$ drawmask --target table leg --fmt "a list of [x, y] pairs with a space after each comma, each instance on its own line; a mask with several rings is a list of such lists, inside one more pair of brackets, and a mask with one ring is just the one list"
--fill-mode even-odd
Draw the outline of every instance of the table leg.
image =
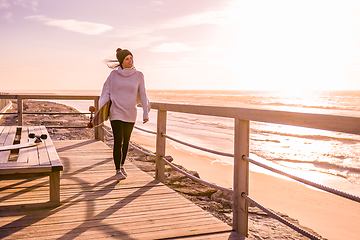
[[60, 202], [60, 173], [61, 172], [58, 171], [50, 173], [50, 201], [58, 204], [59, 206]]

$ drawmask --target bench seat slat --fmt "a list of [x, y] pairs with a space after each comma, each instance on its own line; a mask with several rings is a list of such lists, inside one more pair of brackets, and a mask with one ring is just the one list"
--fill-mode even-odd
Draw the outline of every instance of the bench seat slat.
[[[3, 146], [12, 145], [14, 141], [16, 134], [17, 127], [15, 126], [6, 126], [3, 131], [0, 137], [0, 145]], [[0, 163], [4, 163], [8, 161], [11, 151], [9, 150], [7, 151], [0, 151]]]
[[[29, 149], [27, 148], [23, 148], [25, 149], [20, 149], [19, 152], [17, 162], [22, 163], [26, 163], [28, 162], [29, 154]], [[28, 127], [22, 127], [20, 143], [28, 143], [29, 141], [29, 136], [28, 138], [29, 132]]]
[[10, 129], [10, 126], [2, 126], [0, 130], [1, 130], [0, 133], [0, 146], [3, 146], [7, 137], [9, 129]]
[[[48, 136], [48, 138], [44, 140], [43, 139], [41, 144], [37, 146], [38, 156], [39, 165], [48, 164], [50, 164], [49, 156], [47, 152], [46, 143], [47, 140], [50, 140], [50, 138], [47, 133], [44, 133]], [[39, 127], [35, 128], [34, 131], [35, 135], [39, 136], [42, 134], [42, 130], [40, 125]], [[47, 132], [46, 129], [44, 130]]]
[[[46, 145], [47, 152], [50, 162], [52, 166], [57, 168], [57, 169], [61, 168], [61, 171], [63, 168], [61, 167], [63, 167], [57, 152], [54, 146], [53, 142], [50, 137], [49, 137], [44, 141], [45, 147]], [[45, 126], [40, 126], [41, 132], [41, 134], [45, 134], [49, 136], [48, 130], [47, 131]]]
[[[29, 148], [28, 153], [29, 153], [28, 158], [28, 163], [32, 165], [37, 164], [39, 164], [38, 152], [37, 149], [39, 147], [35, 146], [37, 147]], [[28, 129], [29, 133], [34, 133], [35, 131], [35, 127], [33, 126], [29, 126]]]

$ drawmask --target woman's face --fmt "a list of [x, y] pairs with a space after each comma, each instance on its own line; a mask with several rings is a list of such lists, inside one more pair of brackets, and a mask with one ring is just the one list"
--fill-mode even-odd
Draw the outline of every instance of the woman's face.
[[122, 65], [123, 68], [132, 68], [133, 66], [133, 59], [132, 55], [127, 55], [124, 59]]

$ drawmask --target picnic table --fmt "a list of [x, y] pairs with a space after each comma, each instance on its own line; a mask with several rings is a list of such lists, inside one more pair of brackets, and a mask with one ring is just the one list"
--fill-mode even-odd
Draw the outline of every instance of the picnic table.
[[34, 139], [29, 138], [29, 134], [33, 133], [38, 136], [43, 134], [47, 134], [47, 139], [43, 139], [41, 143], [28, 148], [23, 148], [16, 150], [12, 150], [0, 151], [0, 180], [11, 179], [17, 179], [40, 178], [49, 176], [49, 182], [50, 200], [47, 205], [56, 206], [60, 205], [60, 173], [63, 169], [63, 166], [51, 139], [45, 126], [0, 126], [0, 147], [5, 146], [30, 142], [34, 142]]

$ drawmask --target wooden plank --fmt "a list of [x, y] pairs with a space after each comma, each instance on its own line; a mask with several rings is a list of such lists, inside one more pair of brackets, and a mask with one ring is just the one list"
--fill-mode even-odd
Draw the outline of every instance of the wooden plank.
[[2, 129], [0, 137], [0, 146], [3, 146], [7, 137], [7, 134], [8, 136], [10, 130], [10, 126], [5, 126], [3, 127], [2, 128]]
[[263, 122], [288, 125], [305, 127], [333, 131], [356, 134], [360, 134], [360, 117], [356, 117], [333, 115], [324, 114], [302, 113], [283, 111], [259, 109], [242, 108], [211, 106], [188, 105], [164, 103], [159, 103], [151, 102], [151, 108], [166, 111], [170, 111], [195, 114], [214, 116], [232, 118], [238, 118], [243, 120]]
[[103, 149], [105, 148], [101, 145], [104, 144], [100, 141], [94, 140], [73, 140], [69, 141], [56, 141], [56, 149], [59, 154], [61, 153], [59, 152], [64, 152], [64, 154], [71, 153], [75, 151], [77, 152], [88, 151], [92, 149], [92, 151], [96, 152], [98, 150], [108, 152], [112, 152], [112, 148]]
[[0, 99], [16, 99], [19, 97], [21, 97], [23, 99], [35, 99], [52, 100], [50, 99], [57, 100], [90, 100], [99, 99], [99, 96], [95, 95], [69, 95], [49, 94], [43, 94], [39, 95], [29, 94], [10, 94], [6, 95], [0, 95]]
[[[47, 149], [45, 145], [45, 141], [43, 140], [42, 139], [42, 143], [37, 146], [38, 161], [39, 165], [50, 165], [49, 157], [47, 151]], [[40, 136], [42, 134], [42, 130], [41, 130], [40, 126], [35, 126], [34, 125], [33, 130], [36, 136]], [[50, 139], [49, 135], [48, 138]]]
[[[20, 174], [39, 173], [48, 173], [52, 172], [52, 168], [50, 165], [44, 166], [34, 166], [26, 164], [21, 164], [14, 162], [15, 163], [0, 164], [0, 175], [15, 174]], [[6, 178], [6, 176], [1, 176], [0, 178]]]
[[[25, 148], [27, 149], [20, 149], [19, 152], [17, 162], [20, 163], [26, 163], [28, 162], [29, 154], [29, 149]], [[20, 144], [21, 143], [25, 143], [29, 142], [29, 136], [28, 138], [29, 132], [29, 131], [28, 127], [24, 126], [23, 125], [21, 132]]]
[[1, 142], [2, 144], [1, 137], [1, 136], [5, 128], [5, 126], [0, 126], [0, 146], [2, 145]]
[[[156, 208], [151, 207], [155, 204], [148, 203], [145, 208], [145, 206], [141, 208], [135, 208], [143, 202], [136, 202], [136, 204], [118, 204], [119, 202], [115, 202], [113, 206], [109, 207], [104, 204], [101, 209], [97, 208], [91, 211], [91, 220], [95, 221], [105, 219], [103, 216], [107, 215], [106, 219], [122, 218], [122, 223], [130, 223], [138, 221], [160, 220], [167, 221], [171, 219], [177, 221], [173, 218], [197, 216], [206, 219], [213, 219], [213, 216], [203, 211], [199, 211], [199, 208], [190, 202], [187, 205], [183, 204], [167, 204], [163, 207], [159, 206]], [[61, 206], [67, 211], [59, 211], [47, 216], [46, 215], [46, 220], [42, 220], [44, 215], [43, 211], [35, 211], [31, 209], [26, 209], [19, 212], [19, 210], [13, 211], [23, 214], [30, 214], [26, 221], [21, 222], [17, 227], [26, 227], [31, 222], [40, 217], [40, 221], [32, 224], [32, 228], [46, 224], [58, 224], [69, 223], [76, 224], [87, 219], [89, 217], [86, 212], [89, 208], [89, 204], [80, 205], [80, 204], [75, 205], [74, 204]], [[18, 215], [11, 214], [1, 217], [0, 225], [5, 225], [17, 218]], [[94, 207], [98, 205], [97, 202], [90, 202]], [[31, 214], [32, 212], [36, 212], [36, 214]]]
[[52, 166], [54, 171], [61, 171], [63, 170], [63, 166], [61, 162], [57, 152], [53, 143], [47, 130], [45, 126], [40, 126], [40, 130], [41, 134], [44, 134], [48, 136], [49, 137], [45, 140], [43, 140], [45, 146], [49, 161]]
[[[114, 194], [109, 196], [101, 195], [105, 193], [104, 191], [96, 193], [89, 191], [81, 191], [82, 195], [75, 200], [74, 201], [74, 196], [80, 196], [78, 192], [71, 191], [78, 186], [74, 186], [71, 188], [65, 188], [61, 187], [62, 191], [62, 203], [63, 207], [67, 206], [68, 207], [76, 206], [70, 213], [69, 211], [58, 213], [63, 215], [74, 214], [84, 211], [88, 208], [88, 204], [91, 203], [94, 211], [115, 208], [110, 206], [126, 208], [123, 206], [130, 206], [134, 209], [146, 208], [146, 210], [161, 208], [181, 206], [181, 207], [193, 205], [190, 201], [178, 201], [178, 194], [174, 192], [166, 192], [167, 189], [160, 189], [156, 190], [156, 194], [152, 191], [143, 193], [140, 198], [138, 197], [127, 197], [123, 191], [116, 191], [117, 195]], [[33, 200], [41, 199], [48, 194], [48, 183], [44, 177], [43, 181], [24, 188], [2, 190], [1, 197], [3, 201], [2, 204], [6, 202], [14, 202], [19, 201]], [[26, 196], [18, 193], [26, 192], [27, 191]], [[7, 216], [7, 215], [0, 212], [0, 216]], [[121, 193], [122, 197], [116, 197]], [[156, 205], [155, 202], [161, 205]], [[96, 204], [92, 204], [95, 202], [96, 200]]]
[[[158, 225], [164, 226], [168, 224], [169, 225], [181, 224], [185, 225], [192, 221], [196, 221], [198, 220], [193, 218], [199, 218], [203, 220], [208, 222], [213, 220], [212, 216], [208, 215], [204, 215], [204, 213], [194, 214], [190, 214], [186, 212], [173, 215], [171, 214], [164, 217], [159, 215], [155, 216], [156, 215], [151, 216], [151, 215], [137, 216], [133, 214], [129, 217], [116, 211], [115, 215], [112, 214], [106, 218], [99, 217], [99, 219], [91, 221], [86, 222], [86, 217], [85, 213], [81, 221], [77, 216], [72, 217], [71, 215], [63, 217], [52, 214], [51, 219], [46, 217], [46, 221], [42, 220], [36, 222], [32, 225], [33, 231], [40, 231], [44, 234], [50, 233], [45, 229], [41, 229], [52, 224], [59, 225], [56, 229], [49, 227], [48, 230], [56, 232], [62, 232], [62, 234], [67, 231], [74, 229], [74, 226], [82, 226], [77, 229], [84, 228], [94, 227], [100, 222], [105, 223], [110, 225], [114, 224], [118, 224], [120, 217], [127, 221], [122, 221], [122, 224], [127, 225], [127, 230], [136, 230], [138, 233], [142, 227], [144, 229], [148, 228], [151, 223], [153, 227]], [[26, 221], [22, 223], [22, 227], [26, 227], [30, 222], [34, 222], [36, 219], [26, 219]], [[8, 218], [7, 224], [8, 223], [15, 220], [17, 216], [13, 216]], [[170, 223], [167, 221], [175, 219], [177, 220]], [[27, 234], [24, 230], [22, 234]], [[65, 221], [67, 217], [69, 221]], [[156, 214], [155, 210], [152, 212]]]
[[[39, 159], [37, 151], [37, 147], [33, 147], [35, 148], [28, 149], [28, 163], [31, 165], [39, 165]], [[28, 129], [29, 133], [35, 133], [35, 129], [34, 126], [28, 126]], [[30, 141], [32, 141], [31, 139]]]
[[[6, 126], [0, 138], [2, 139], [0, 141], [3, 142], [3, 146], [9, 145], [13, 145], [16, 134], [16, 126]], [[6, 163], [8, 160], [11, 152], [10, 150], [8, 151], [0, 151], [0, 163]]]
[[[130, 230], [131, 228], [136, 229], [140, 228], [139, 223], [146, 223], [150, 222], [155, 223], [157, 222], [164, 226], [170, 220], [174, 220], [171, 224], [179, 223], [181, 221], [198, 221], [195, 217], [203, 220], [215, 222], [212, 216], [203, 212], [199, 212], [198, 210], [181, 212], [179, 207], [177, 209], [177, 213], [169, 214], [165, 216], [156, 213], [156, 210], [147, 213], [142, 215], [138, 215], [133, 212], [127, 211], [123, 213], [121, 211], [105, 213], [101, 213], [96, 220], [90, 221], [86, 225], [98, 224], [99, 221], [103, 221], [114, 222], [114, 220], [119, 221], [120, 218], [123, 218], [122, 223], [128, 225]], [[60, 225], [58, 230], [63, 230], [72, 229], [74, 225], [78, 225], [82, 223], [87, 217], [84, 211], [82, 213], [81, 219], [76, 215], [73, 216], [69, 215], [64, 216], [60, 216], [56, 213], [50, 216], [46, 217], [46, 220], [41, 219], [38, 221], [32, 224], [32, 228], [41, 230], [45, 225], [55, 224]], [[22, 227], [26, 227], [29, 223], [44, 216], [45, 215], [40, 213], [40, 216], [31, 219], [29, 218], [22, 222]], [[4, 218], [5, 220], [1, 223], [5, 225], [14, 220], [18, 217], [16, 216], [9, 216]], [[101, 216], [107, 214], [111, 214], [105, 218]], [[135, 224], [131, 226], [134, 222]]]
[[[1, 146], [5, 145], [5, 142], [9, 133], [11, 127], [7, 126], [5, 128], [4, 126], [2, 133], [1, 131], [0, 140], [0, 146]], [[10, 151], [1, 151], [0, 154], [0, 163], [6, 163], [8, 160], [10, 155]]]
[[0, 169], [13, 168], [27, 168], [25, 167], [32, 168], [37, 168], [46, 167], [50, 167], [50, 164], [46, 165], [33, 165], [26, 163], [21, 163], [20, 161], [20, 163], [16, 161], [12, 161], [14, 162], [0, 163]]
[[[131, 212], [136, 212], [137, 216], [141, 211], [141, 215], [148, 214], [147, 211], [166, 210], [169, 215], [170, 209], [181, 208], [183, 213], [186, 211], [193, 212], [198, 212], [198, 209], [190, 202], [179, 201], [178, 195], [174, 193], [162, 192], [158, 192], [157, 194], [147, 193], [141, 196], [133, 197], [129, 198], [125, 196], [118, 198], [114, 195], [110, 196], [101, 196], [94, 194], [91, 192], [84, 192], [80, 197], [77, 193], [65, 194], [61, 194], [62, 199], [62, 207], [68, 210], [56, 214], [55, 221], [59, 221], [60, 218], [79, 217], [83, 216], [89, 207], [89, 203], [92, 207], [92, 214], [110, 212], [122, 208], [122, 213], [129, 212], [125, 214], [130, 216]], [[48, 197], [48, 186], [45, 181], [33, 187], [24, 189], [19, 189], [16, 191], [7, 191], [2, 194], [2, 205], [18, 205], [18, 203], [26, 203], [42, 201]], [[3, 217], [12, 216], [11, 214], [0, 211], [0, 216]], [[23, 215], [31, 211], [22, 211]], [[0, 219], [0, 223], [7, 220]], [[26, 190], [26, 196], [19, 193], [24, 193]], [[72, 199], [76, 196], [78, 196], [75, 201]], [[50, 215], [47, 222], [53, 217]], [[168, 198], [172, 200], [164, 200], [164, 198]], [[62, 192], [66, 191], [62, 187]], [[102, 192], [103, 195], [106, 192]], [[86, 196], [92, 196], [89, 198]]]
[[9, 132], [7, 137], [4, 143], [4, 145], [13, 145], [15, 139], [17, 128], [16, 126], [10, 126]]

